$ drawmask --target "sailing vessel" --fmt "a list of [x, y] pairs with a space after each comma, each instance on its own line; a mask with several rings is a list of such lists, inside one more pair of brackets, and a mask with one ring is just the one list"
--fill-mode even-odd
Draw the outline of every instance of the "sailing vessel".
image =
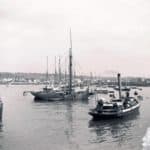
[[[34, 96], [36, 101], [38, 100], [43, 101], [50, 101], [63, 100], [74, 99], [79, 100], [84, 99], [88, 99], [89, 94], [88, 93], [88, 88], [84, 88], [84, 89], [79, 88], [77, 91], [77, 89], [73, 89], [72, 84], [72, 43], [71, 32], [71, 28], [70, 31], [70, 40], [69, 57], [69, 79], [68, 86], [65, 86], [65, 88], [58, 86], [60, 87], [53, 89], [55, 88], [50, 87], [50, 89], [47, 84], [46, 87], [43, 88], [43, 91], [39, 91], [35, 92], [36, 91], [30, 91], [30, 93]], [[59, 59], [59, 81], [61, 80], [61, 76], [60, 63], [60, 57]], [[48, 57], [47, 59], [47, 69], [46, 76], [48, 82]], [[55, 69], [55, 73], [56, 75], [56, 71]]]
[[108, 102], [104, 101], [103, 99], [99, 100], [95, 109], [91, 109], [89, 113], [93, 118], [94, 119], [110, 118], [126, 116], [138, 111], [140, 107], [140, 103], [138, 98], [138, 94], [136, 93], [135, 92], [134, 97], [130, 95], [129, 91], [126, 92], [126, 96], [124, 97], [122, 96], [121, 83], [120, 74], [118, 74], [118, 79], [119, 95], [119, 99], [117, 99], [114, 97]]
[[53, 101], [60, 100], [64, 100], [64, 92], [62, 91], [54, 90], [52, 86], [51, 88], [48, 84], [49, 83], [48, 80], [48, 56], [47, 59], [47, 64], [46, 79], [46, 85], [43, 89], [42, 91], [30, 91], [30, 93], [34, 96], [34, 100], [37, 101]]
[[70, 41], [69, 56], [69, 81], [68, 86], [69, 84], [69, 90], [66, 95], [66, 97], [65, 95], [66, 99], [68, 99], [67, 97], [78, 100], [87, 100], [89, 95], [89, 91], [88, 87], [84, 87], [83, 89], [83, 87], [73, 88], [72, 85], [73, 74], [72, 67], [73, 66], [72, 61], [73, 58], [72, 53], [72, 41], [71, 28], [70, 31]]
[[42, 101], [40, 100], [47, 101], [55, 101], [64, 100], [64, 93], [60, 91], [60, 92], [52, 90], [48, 91], [50, 90], [45, 90], [37, 92], [31, 91], [31, 94], [36, 98], [33, 100], [38, 101]]

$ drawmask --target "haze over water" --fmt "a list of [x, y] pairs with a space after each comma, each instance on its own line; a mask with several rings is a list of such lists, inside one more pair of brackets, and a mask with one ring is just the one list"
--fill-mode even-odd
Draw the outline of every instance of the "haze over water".
[[[30, 95], [24, 96], [22, 95], [23, 91], [27, 90], [40, 89], [40, 86], [14, 86], [12, 85], [8, 87], [4, 86], [0, 86], [0, 93], [4, 102], [3, 126], [1, 127], [0, 134], [0, 150], [32, 150], [34, 149], [39, 150], [43, 149], [68, 150], [109, 150], [110, 148], [114, 150], [143, 150], [143, 138], [145, 135], [148, 127], [150, 127], [150, 119], [149, 117], [150, 111], [149, 107], [150, 103], [150, 99], [149, 95], [150, 91], [150, 88], [143, 88], [144, 101], [142, 101], [140, 110], [139, 114], [122, 119], [108, 120], [93, 122], [91, 116], [88, 115], [89, 108], [93, 107], [95, 103], [94, 98], [91, 97], [89, 101], [64, 102], [60, 102], [38, 103], [33, 101], [33, 97]], [[145, 150], [147, 150], [145, 146]]]

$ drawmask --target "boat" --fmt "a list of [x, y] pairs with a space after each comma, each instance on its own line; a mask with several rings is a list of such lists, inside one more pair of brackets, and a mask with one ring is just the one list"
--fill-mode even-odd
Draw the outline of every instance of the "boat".
[[[64, 100], [64, 92], [60, 90], [54, 90], [54, 87], [47, 85], [49, 84], [48, 79], [48, 56], [47, 59], [47, 66], [46, 79], [47, 83], [46, 81], [46, 86], [42, 89], [44, 90], [38, 91], [28, 91], [34, 96], [34, 100], [37, 101], [53, 101]], [[26, 93], [25, 91], [24, 93]]]
[[140, 107], [140, 100], [138, 98], [137, 92], [134, 96], [130, 96], [130, 95], [129, 91], [126, 91], [126, 95], [124, 96], [122, 96], [121, 84], [120, 75], [119, 73], [118, 75], [118, 80], [119, 94], [119, 98], [115, 98], [115, 96], [111, 96], [111, 100], [109, 101], [105, 101], [104, 99], [100, 99], [97, 103], [97, 104], [96, 108], [90, 110], [89, 113], [93, 118], [94, 119], [110, 118], [114, 118], [126, 116], [138, 111]]
[[108, 94], [110, 92], [108, 90], [100, 87], [98, 87], [95, 89], [95, 93], [96, 92], [100, 94]]
[[[75, 100], [88, 99], [89, 94], [88, 93], [88, 88], [81, 89], [80, 87], [80, 90], [73, 89], [72, 78], [73, 78], [72, 75], [72, 44], [71, 33], [71, 29], [70, 32], [70, 40], [69, 57], [69, 80], [68, 85], [66, 85], [61, 87], [61, 85], [57, 88], [54, 89], [53, 87], [49, 89], [47, 84], [46, 87], [41, 91], [36, 91], [38, 92], [32, 91], [29, 92], [34, 96], [36, 101], [38, 100], [43, 101], [49, 101], [64, 100], [77, 99]], [[59, 76], [60, 74], [59, 80], [59, 84], [61, 79], [60, 60], [60, 57], [59, 60]], [[47, 82], [48, 80], [48, 57], [47, 59]], [[56, 74], [56, 69], [55, 72]]]
[[76, 101], [77, 100], [82, 100], [80, 99], [84, 100], [87, 100], [89, 95], [89, 88], [87, 87], [82, 87], [84, 88], [78, 87], [74, 89], [74, 93]]
[[31, 94], [35, 97], [34, 100], [37, 101], [42, 101], [40, 100], [47, 101], [53, 101], [64, 100], [64, 93], [60, 91], [56, 90], [58, 91], [52, 89], [52, 88], [45, 87], [44, 86], [43, 91], [39, 91], [35, 92], [36, 91], [30, 91]]
[[[121, 91], [130, 91], [132, 89], [130, 87], [124, 86], [125, 87], [121, 87]], [[118, 91], [119, 89], [119, 87], [118, 86], [113, 89]]]
[[72, 58], [73, 60], [72, 51], [72, 41], [71, 28], [70, 30], [70, 41], [69, 56], [69, 68], [68, 66], [69, 70], [68, 69], [69, 74], [68, 87], [66, 90], [65, 92], [64, 90], [65, 96], [65, 100], [69, 100], [67, 99], [72, 100], [70, 99], [75, 100], [87, 100], [89, 95], [89, 89], [90, 88], [81, 86], [77, 87], [73, 87], [73, 77], [72, 64], [73, 66], [72, 61], [73, 63]]
[[89, 96], [96, 94], [95, 93], [95, 88], [90, 86], [89, 89]]

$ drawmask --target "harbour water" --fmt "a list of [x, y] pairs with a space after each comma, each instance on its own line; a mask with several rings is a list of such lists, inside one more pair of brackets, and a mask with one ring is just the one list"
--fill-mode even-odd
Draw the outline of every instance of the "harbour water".
[[34, 102], [33, 98], [30, 94], [26, 96], [23, 96], [23, 91], [30, 90], [37, 90], [41, 88], [41, 86], [33, 86], [11, 85], [8, 87], [1, 85], [0, 88], [0, 94], [3, 100], [4, 106], [3, 118], [2, 125], [0, 128], [0, 149], [3, 150], [70, 150], [127, 150], [146, 150], [150, 149], [149, 145], [150, 137], [148, 128], [150, 127], [150, 88], [143, 88], [142, 95], [145, 97], [141, 104], [140, 112], [132, 116], [121, 119], [104, 120], [94, 122], [88, 114], [89, 109], [94, 105], [94, 98], [90, 97], [89, 101], [59, 102], [46, 102], [44, 103]]

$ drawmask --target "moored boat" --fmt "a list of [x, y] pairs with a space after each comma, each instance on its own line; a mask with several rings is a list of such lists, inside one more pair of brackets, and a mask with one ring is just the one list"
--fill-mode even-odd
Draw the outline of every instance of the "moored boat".
[[108, 94], [110, 92], [108, 90], [103, 88], [98, 87], [95, 89], [95, 93], [96, 92], [100, 94]]
[[77, 88], [74, 90], [75, 99], [80, 100], [87, 100], [89, 95], [89, 88], [88, 87], [80, 88], [81, 87]]
[[37, 101], [53, 101], [64, 100], [64, 93], [62, 92], [55, 91], [51, 90], [53, 91], [41, 91], [37, 92], [31, 91], [31, 94], [35, 97], [34, 100]]
[[42, 89], [44, 90], [38, 91], [28, 91], [34, 96], [34, 100], [37, 101], [53, 101], [64, 100], [64, 95], [63, 91], [58, 90], [54, 90], [54, 87], [48, 85], [49, 81], [48, 80], [48, 56], [47, 59], [47, 66], [46, 79], [46, 83], [47, 85]]
[[[42, 91], [36, 91], [38, 92], [33, 91], [30, 91], [30, 92], [35, 98], [35, 100], [48, 101], [65, 100], [75, 99], [78, 100], [86, 99], [87, 100], [89, 95], [89, 91], [88, 88], [82, 88], [80, 87], [77, 91], [76, 87], [75, 89], [73, 89], [73, 85], [72, 81], [73, 77], [72, 68], [72, 46], [71, 33], [71, 29], [70, 32], [70, 40], [69, 57], [69, 65], [68, 69], [69, 67], [68, 73], [69, 71], [69, 79], [68, 84], [65, 83], [62, 87], [61, 84], [56, 88], [50, 88], [49, 90], [47, 85]], [[47, 82], [48, 80], [48, 58], [47, 60]]]

